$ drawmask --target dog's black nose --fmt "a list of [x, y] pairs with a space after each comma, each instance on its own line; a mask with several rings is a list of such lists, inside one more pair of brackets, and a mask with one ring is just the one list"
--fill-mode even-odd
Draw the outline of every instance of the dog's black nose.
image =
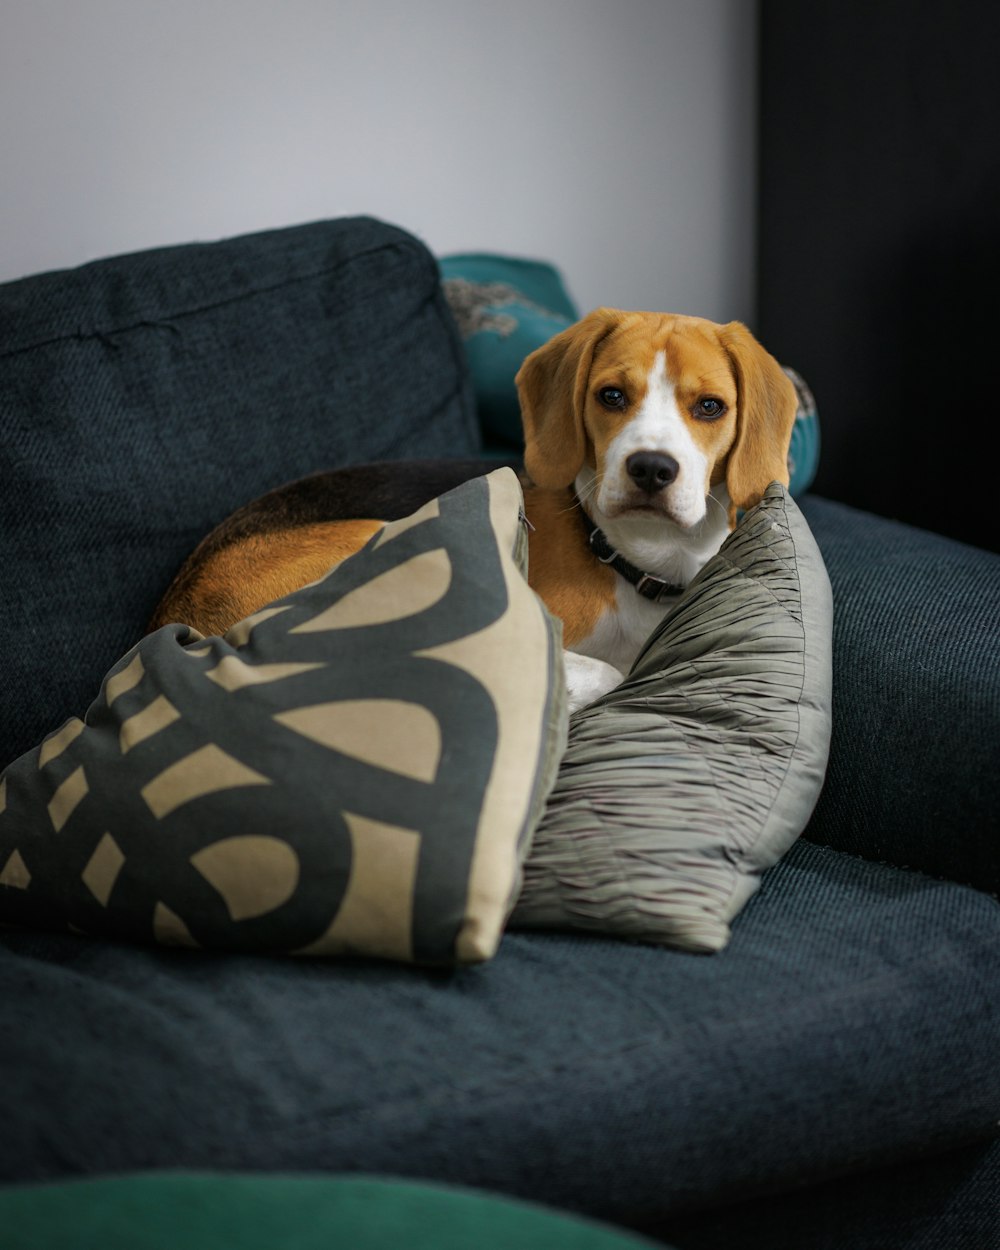
[[652, 496], [673, 482], [678, 475], [679, 465], [674, 458], [663, 453], [647, 451], [639, 451], [629, 456], [626, 461], [626, 468], [629, 475], [640, 489]]

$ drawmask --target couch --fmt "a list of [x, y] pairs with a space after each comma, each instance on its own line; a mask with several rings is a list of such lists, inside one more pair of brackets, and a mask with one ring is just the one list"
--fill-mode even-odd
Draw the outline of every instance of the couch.
[[[1000, 734], [1000, 557], [934, 534], [931, 497], [926, 530], [867, 514], [801, 488], [793, 501], [819, 549], [833, 595], [829, 759], [801, 822], [742, 902], [714, 954], [572, 924], [509, 926], [477, 960], [449, 964], [347, 955], [294, 958], [257, 949], [190, 950], [52, 922], [52, 912], [16, 910], [30, 878], [24, 859], [0, 845], [1, 1222], [4, 1246], [211, 1244], [226, 1230], [247, 1244], [453, 1245], [672, 1245], [683, 1250], [724, 1247], [987, 1248], [1000, 1245], [1000, 812], [996, 799]], [[516, 458], [516, 434], [483, 420], [491, 398], [477, 381], [479, 351], [442, 282], [462, 259], [436, 258], [404, 228], [352, 217], [114, 258], [0, 287], [2, 751], [12, 798], [17, 767], [69, 717], [83, 717], [108, 673], [135, 647], [166, 584], [209, 529], [253, 496], [326, 468], [462, 460], [470, 480]]]

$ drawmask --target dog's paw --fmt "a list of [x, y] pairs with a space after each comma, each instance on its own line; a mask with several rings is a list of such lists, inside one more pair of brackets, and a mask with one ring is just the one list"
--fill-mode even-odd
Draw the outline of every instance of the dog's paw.
[[563, 654], [568, 708], [571, 713], [585, 706], [621, 683], [623, 675], [619, 670], [602, 660], [564, 650]]

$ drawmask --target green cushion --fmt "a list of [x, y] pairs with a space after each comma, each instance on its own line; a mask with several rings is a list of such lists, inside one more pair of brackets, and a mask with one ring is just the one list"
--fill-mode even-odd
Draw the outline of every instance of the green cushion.
[[786, 489], [774, 482], [759, 505], [749, 511], [651, 638], [623, 684], [571, 717], [568, 746], [526, 867], [523, 890], [511, 922], [517, 926], [581, 928], [699, 951], [716, 951], [728, 944], [731, 922], [756, 889], [762, 870], [776, 862], [804, 829], [820, 792], [828, 754], [831, 724], [832, 599], [824, 563], [806, 522]]
[[519, 885], [521, 864], [565, 742], [565, 702], [558, 648], [560, 629], [524, 580], [527, 545], [518, 477], [507, 467], [451, 491], [389, 526], [326, 577], [207, 641], [184, 625], [168, 625], [138, 643], [109, 673], [91, 707], [10, 766], [0, 780], [0, 906], [0, 920], [208, 948], [317, 954], [353, 953], [440, 964], [481, 960], [492, 956]]
[[463, 1188], [367, 1176], [231, 1175], [205, 1173], [138, 1174], [0, 1190], [0, 1241], [6, 1250], [229, 1250], [334, 1250], [470, 1250], [637, 1250], [655, 1244], [606, 1224], [535, 1204]]
[[821, 445], [819, 419], [816, 403], [811, 391], [797, 370], [785, 366], [784, 370], [796, 388], [798, 404], [792, 431], [788, 456], [789, 484], [790, 493], [797, 498], [804, 494], [812, 485], [818, 469]]
[[520, 408], [514, 378], [526, 355], [577, 320], [580, 314], [565, 288], [562, 277], [553, 266], [542, 261], [489, 253], [447, 255], [439, 261], [445, 295], [456, 321], [473, 379], [477, 408], [489, 451], [521, 449], [523, 442]]

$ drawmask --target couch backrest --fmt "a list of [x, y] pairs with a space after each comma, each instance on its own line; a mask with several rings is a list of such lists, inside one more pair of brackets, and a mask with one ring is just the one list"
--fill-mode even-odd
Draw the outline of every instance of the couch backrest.
[[459, 339], [442, 293], [436, 262], [421, 242], [400, 229], [367, 217], [324, 221], [206, 244], [193, 244], [117, 257], [0, 286], [0, 652], [0, 768], [70, 716], [84, 712], [107, 668], [138, 639], [162, 591], [196, 541], [234, 508], [265, 491], [309, 472], [351, 463], [419, 456], [462, 456], [480, 450], [473, 396]]

